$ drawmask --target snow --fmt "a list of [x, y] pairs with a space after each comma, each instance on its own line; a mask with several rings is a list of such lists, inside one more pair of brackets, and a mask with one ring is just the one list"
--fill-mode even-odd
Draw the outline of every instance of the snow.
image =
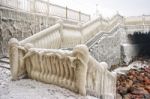
[[150, 66], [150, 60], [144, 61], [138, 61], [138, 60], [131, 63], [126, 67], [119, 67], [112, 71], [118, 74], [124, 74], [131, 69], [137, 69], [142, 68], [146, 66], [146, 67]]
[[53, 85], [49, 84], [44, 84], [44, 83], [29, 79], [22, 79], [15, 81], [11, 81], [11, 74], [9, 70], [4, 68], [0, 68], [0, 99], [97, 99], [96, 97], [88, 96], [82, 96], [75, 93], [66, 89]]

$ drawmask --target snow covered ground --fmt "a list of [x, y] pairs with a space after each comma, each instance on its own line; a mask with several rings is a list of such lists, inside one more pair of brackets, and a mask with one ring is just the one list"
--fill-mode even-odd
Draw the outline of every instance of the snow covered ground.
[[[11, 75], [10, 70], [9, 70], [5, 68], [0, 67], [0, 99], [35, 99], [33, 98], [38, 99], [97, 99], [96, 97], [88, 96], [81, 96], [71, 91], [64, 88], [59, 87], [54, 85], [48, 84], [44, 84], [44, 83], [29, 79], [23, 79], [15, 81], [11, 81]], [[120, 72], [123, 73], [126, 71], [127, 71], [132, 68], [142, 67], [146, 66], [150, 66], [150, 60], [146, 61], [135, 61], [132, 63], [127, 67], [122, 67], [118, 68], [115, 70], [113, 71], [118, 73]], [[0, 62], [0, 65], [4, 65], [5, 64], [1, 64]], [[5, 67], [9, 67], [9, 64], [8, 66]], [[136, 66], [138, 67], [135, 67]]]
[[4, 68], [0, 68], [0, 99], [97, 99], [97, 98], [90, 96], [86, 96], [84, 97], [74, 93], [66, 89], [58, 87], [58, 86], [48, 84], [44, 84], [44, 83], [29, 79], [23, 79], [16, 81], [11, 81], [11, 75], [9, 70]]

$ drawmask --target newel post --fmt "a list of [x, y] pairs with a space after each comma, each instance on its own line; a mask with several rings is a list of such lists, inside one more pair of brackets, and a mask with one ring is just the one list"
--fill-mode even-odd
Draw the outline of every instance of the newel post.
[[60, 33], [61, 43], [60, 47], [61, 47], [63, 40], [63, 20], [61, 19], [57, 19], [59, 20], [55, 23], [59, 23], [60, 24], [59, 33]]
[[18, 51], [19, 41], [15, 38], [11, 38], [9, 41], [9, 55], [10, 63], [12, 78], [12, 80], [17, 80], [18, 78], [18, 73], [19, 65], [18, 62], [19, 64], [18, 59], [19, 61], [18, 56]]
[[102, 15], [99, 15], [99, 21], [102, 26], [102, 24], [103, 19]]
[[56, 23], [59, 23], [60, 25], [60, 30], [59, 28], [60, 36], [62, 34], [63, 26], [63, 20], [62, 19], [58, 19]]
[[82, 24], [83, 23], [79, 22], [78, 25], [81, 36], [81, 44], [85, 43], [84, 42], [84, 36], [82, 32], [83, 28]]
[[79, 10], [79, 21], [81, 21], [81, 12]]

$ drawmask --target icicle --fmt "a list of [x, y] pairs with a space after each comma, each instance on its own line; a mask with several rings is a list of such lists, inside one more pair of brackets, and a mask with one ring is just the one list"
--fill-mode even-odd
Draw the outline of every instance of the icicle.
[[57, 83], [60, 84], [61, 84], [61, 75], [62, 71], [61, 68], [62, 70], [60, 62], [62, 56], [58, 53], [56, 54], [57, 60], [57, 69], [58, 67], [57, 71], [58, 69], [57, 74], [58, 78], [57, 79]]
[[[43, 78], [46, 83], [47, 81], [48, 69], [48, 65], [46, 64], [47, 56], [45, 55], [43, 55], [43, 59], [41, 60], [43, 60], [43, 64], [45, 71], [43, 75]], [[45, 54], [44, 52], [43, 54]]]
[[82, 95], [86, 95], [87, 92], [92, 95], [98, 97], [106, 99], [113, 99], [114, 96], [115, 98], [115, 84], [114, 84], [116, 80], [115, 76], [110, 72], [107, 69], [108, 65], [104, 62], [100, 63], [95, 60], [91, 55], [89, 55], [87, 48], [82, 46], [79, 46], [72, 51], [74, 52], [68, 52], [56, 50], [46, 50], [33, 48], [29, 49], [23, 58], [26, 64], [27, 68], [28, 75], [33, 79], [47, 83], [49, 83], [61, 86], [69, 89], [79, 93]]
[[55, 77], [56, 75], [56, 81], [58, 85], [59, 83], [59, 74], [60, 72], [59, 65], [58, 61], [59, 63], [59, 58], [58, 54], [55, 53], [55, 63], [56, 73]]
[[59, 70], [60, 74], [59, 72], [59, 80], [58, 82], [61, 86], [64, 75], [64, 71], [63, 64], [63, 58], [64, 56], [63, 55], [59, 55], [59, 62], [58, 63], [60, 72]]
[[47, 54], [47, 59], [46, 60], [48, 68], [49, 74], [47, 76], [47, 82], [52, 83], [52, 76], [51, 78], [52, 74], [52, 68], [51, 64], [52, 66], [51, 61], [51, 57], [52, 53], [48, 53], [50, 54]]
[[39, 73], [39, 77], [41, 81], [44, 81], [44, 76], [46, 68], [47, 67], [43, 65], [44, 62], [43, 59], [44, 54], [43, 56], [44, 52], [40, 51], [39, 54], [39, 60], [40, 64], [39, 65], [40, 69]]
[[50, 57], [51, 67], [52, 71], [51, 72], [52, 77], [51, 75], [51, 83], [52, 81], [55, 85], [56, 84], [55, 75], [56, 75], [55, 62], [55, 56], [53, 52]]

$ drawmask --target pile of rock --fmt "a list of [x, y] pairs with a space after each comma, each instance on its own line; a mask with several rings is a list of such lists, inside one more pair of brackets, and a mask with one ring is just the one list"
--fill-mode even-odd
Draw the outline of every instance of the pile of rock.
[[124, 99], [150, 99], [150, 66], [148, 67], [146, 67], [138, 69], [133, 69], [129, 70], [124, 76], [123, 74], [118, 76], [117, 79], [117, 91], [118, 95], [122, 95], [119, 97], [122, 97]]

